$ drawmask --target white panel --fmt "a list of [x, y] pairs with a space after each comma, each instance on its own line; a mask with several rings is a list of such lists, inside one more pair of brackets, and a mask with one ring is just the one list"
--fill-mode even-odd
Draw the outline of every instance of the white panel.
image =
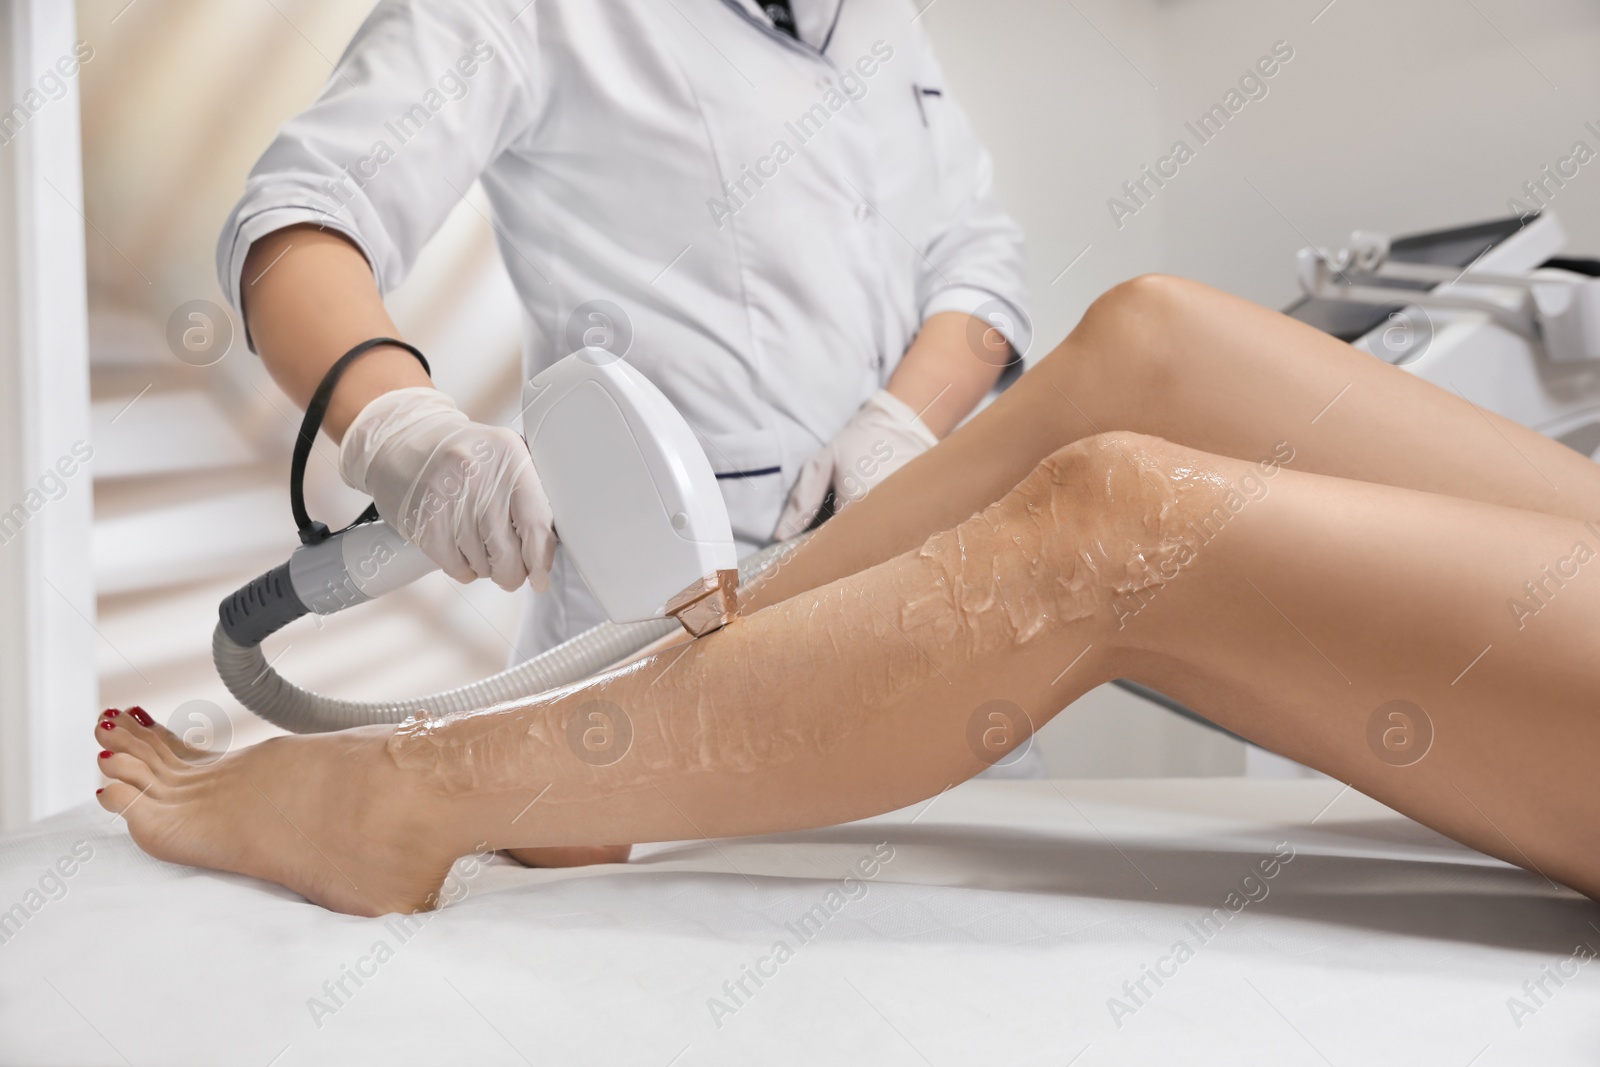
[[63, 77], [64, 91], [59, 97], [30, 92], [60, 59], [73, 57], [75, 36], [73, 5], [52, 0], [0, 0], [0, 41], [4, 42], [0, 88], [5, 107], [20, 100], [30, 114], [0, 150], [0, 217], [4, 327], [0, 329], [0, 438], [1, 508], [12, 514], [21, 531], [0, 550], [0, 779], [0, 824], [15, 825], [88, 799], [97, 778], [92, 759], [85, 759], [84, 724], [92, 722], [97, 686], [93, 665], [95, 609], [88, 557], [92, 515], [91, 466], [77, 462], [89, 440], [83, 222], [76, 76]]

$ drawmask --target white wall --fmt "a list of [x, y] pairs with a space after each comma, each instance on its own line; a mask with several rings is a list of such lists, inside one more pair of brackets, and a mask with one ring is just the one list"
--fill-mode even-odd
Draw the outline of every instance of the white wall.
[[[1035, 338], [1031, 358], [1042, 356], [1068, 332], [1090, 300], [1117, 281], [1159, 265], [1160, 236], [1152, 226], [1118, 234], [1106, 224], [1103, 198], [1123, 180], [1127, 161], [1145, 157], [1159, 141], [1159, 9], [1153, 0], [1076, 0], [1074, 5], [1034, 0], [934, 0], [923, 19], [938, 51], [948, 82], [994, 155], [1001, 198], [1027, 231]], [[1090, 249], [1065, 276], [1061, 272], [1086, 248]]]
[[[1588, 119], [1600, 127], [1600, 7], [1586, 0], [1543, 0], [1535, 6], [1507, 0], [1293, 0], [1074, 0], [1073, 5], [1021, 0], [936, 0], [924, 17], [953, 88], [995, 156], [1002, 196], [1028, 232], [1037, 357], [1066, 334], [1091, 298], [1118, 280], [1149, 269], [1184, 274], [1276, 307], [1294, 298], [1293, 253], [1306, 243], [1340, 244], [1354, 228], [1404, 233], [1503, 216], [1508, 198], [1581, 139], [1600, 152], [1600, 138], [1582, 128]], [[1181, 137], [1197, 144], [1182, 126], [1220, 98], [1279, 39], [1293, 46], [1296, 57], [1268, 82], [1269, 95], [1247, 107], [1133, 218], [1115, 226], [1106, 202]], [[1579, 251], [1600, 255], [1600, 163], [1598, 159], [1558, 193], [1554, 203]], [[1066, 277], [1050, 282], [1086, 245], [1092, 249]]]
[[[1506, 200], [1581, 139], [1600, 152], [1600, 137], [1584, 129], [1586, 119], [1600, 126], [1600, 7], [1587, 0], [1472, 0], [1339, 0], [1312, 24], [1328, 0], [1173, 0], [1160, 7], [1164, 137], [1223, 93], [1250, 61], [1280, 38], [1292, 43], [1297, 56], [1271, 83], [1271, 96], [1249, 105], [1160, 196], [1163, 269], [1191, 276], [1275, 307], [1297, 295], [1292, 273], [1293, 253], [1307, 243], [1340, 244], [1355, 227], [1399, 234], [1506, 216]], [[1569, 250], [1600, 256], [1600, 159], [1585, 166], [1552, 203], [1573, 238]]]

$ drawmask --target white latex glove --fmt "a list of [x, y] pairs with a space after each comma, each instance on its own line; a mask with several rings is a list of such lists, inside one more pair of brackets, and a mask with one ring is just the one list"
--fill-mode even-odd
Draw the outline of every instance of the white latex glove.
[[896, 470], [937, 443], [938, 439], [907, 404], [881, 388], [870, 398], [836, 437], [804, 465], [778, 524], [775, 536], [783, 540], [802, 532], [816, 516], [830, 487], [834, 490], [837, 511], [859, 500]]
[[508, 591], [527, 581], [538, 590], [546, 590], [555, 545], [552, 512], [523, 438], [511, 429], [472, 422], [447, 395], [432, 387], [411, 387], [384, 393], [367, 404], [351, 423], [340, 445], [340, 471], [346, 483], [372, 497], [380, 514], [459, 583], [487, 577]]

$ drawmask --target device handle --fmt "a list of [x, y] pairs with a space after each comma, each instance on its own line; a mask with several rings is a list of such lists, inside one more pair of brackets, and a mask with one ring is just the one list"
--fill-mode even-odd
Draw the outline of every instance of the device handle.
[[329, 614], [383, 595], [409, 584], [440, 567], [387, 521], [381, 519], [352, 526], [317, 543], [298, 548], [289, 561], [289, 574], [297, 597], [310, 612]]
[[378, 597], [406, 585], [439, 568], [436, 563], [387, 522], [381, 519], [354, 526], [297, 549], [288, 561], [268, 571], [230, 595], [219, 605], [219, 623], [229, 639], [241, 647], [254, 647], [281, 628], [309, 613], [327, 615]]

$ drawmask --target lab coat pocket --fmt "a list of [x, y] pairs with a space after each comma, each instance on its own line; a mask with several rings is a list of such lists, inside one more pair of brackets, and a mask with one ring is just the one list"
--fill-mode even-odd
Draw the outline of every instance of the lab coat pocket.
[[698, 435], [717, 478], [728, 512], [734, 536], [742, 554], [768, 544], [784, 503], [787, 480], [784, 475], [782, 450], [775, 434], [767, 429]]

